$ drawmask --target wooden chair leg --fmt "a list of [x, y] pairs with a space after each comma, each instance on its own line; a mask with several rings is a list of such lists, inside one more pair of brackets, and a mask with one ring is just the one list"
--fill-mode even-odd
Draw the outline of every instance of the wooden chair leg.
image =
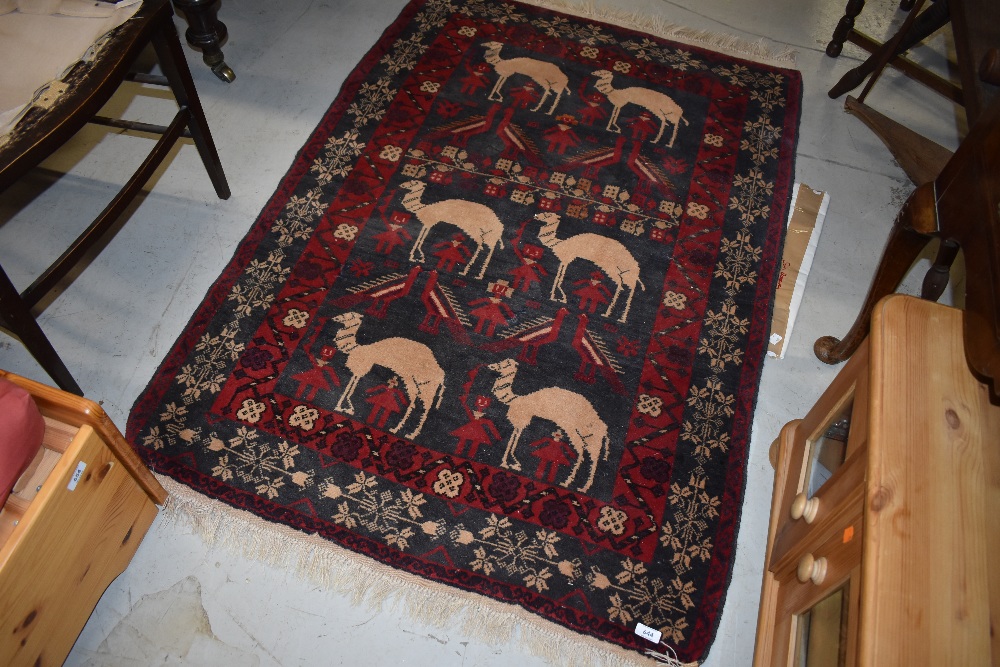
[[863, 102], [868, 91], [880, 75], [886, 64], [922, 41], [949, 22], [950, 16], [946, 2], [935, 3], [925, 10], [920, 12], [923, 0], [918, 0], [897, 33], [877, 52], [868, 57], [863, 63], [844, 74], [842, 78], [827, 92], [830, 98], [835, 99], [857, 87], [871, 75], [871, 79], [864, 93], [858, 97]]
[[161, 66], [179, 105], [189, 109], [191, 116], [188, 128], [217, 194], [222, 199], [229, 199], [231, 192], [209, 126], [189, 69], [173, 22], [169, 18], [153, 33], [152, 42]]
[[47, 338], [2, 267], [0, 267], [0, 320], [17, 336], [40, 365], [48, 373], [62, 390], [82, 396], [83, 392], [70, 373]]
[[832, 336], [821, 337], [814, 344], [814, 352], [821, 361], [830, 364], [840, 363], [851, 356], [869, 333], [871, 314], [876, 304], [885, 296], [894, 292], [916, 259], [930, 241], [936, 229], [935, 201], [933, 184], [928, 184], [915, 190], [901, 210], [894, 223], [878, 266], [861, 309], [854, 323], [842, 340]]
[[943, 293], [950, 279], [950, 269], [957, 256], [960, 246], [958, 242], [952, 239], [943, 239], [938, 250], [937, 256], [933, 264], [925, 275], [922, 285], [921, 298], [936, 302]]
[[855, 24], [855, 20], [865, 6], [865, 0], [848, 0], [844, 15], [839, 22], [829, 43], [826, 48], [826, 54], [831, 57], [838, 57], [842, 51], [843, 46]]

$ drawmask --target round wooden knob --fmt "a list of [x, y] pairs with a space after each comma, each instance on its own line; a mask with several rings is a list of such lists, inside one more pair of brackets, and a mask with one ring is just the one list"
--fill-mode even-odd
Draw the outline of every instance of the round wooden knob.
[[823, 557], [817, 559], [811, 554], [807, 554], [800, 559], [797, 569], [797, 577], [800, 582], [805, 583], [811, 581], [817, 585], [823, 582], [825, 578], [827, 570], [827, 559]]
[[811, 524], [815, 519], [819, 510], [820, 502], [816, 497], [810, 498], [804, 493], [799, 493], [794, 497], [790, 510], [790, 517], [794, 520], [804, 519], [807, 524]]
[[768, 456], [772, 469], [777, 469], [778, 457], [780, 449], [780, 437], [775, 438], [769, 448]]

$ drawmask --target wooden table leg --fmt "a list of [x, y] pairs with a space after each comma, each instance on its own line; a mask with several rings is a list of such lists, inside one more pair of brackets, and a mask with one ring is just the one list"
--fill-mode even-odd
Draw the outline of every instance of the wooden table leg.
[[935, 197], [933, 183], [929, 183], [915, 190], [902, 208], [893, 225], [885, 248], [861, 309], [853, 325], [843, 339], [830, 336], [821, 337], [814, 343], [814, 352], [821, 361], [830, 364], [840, 363], [850, 357], [868, 335], [872, 312], [876, 304], [884, 297], [894, 292], [916, 259], [930, 241], [936, 231]]
[[226, 41], [228, 34], [225, 24], [218, 20], [217, 15], [219, 0], [172, 0], [175, 6], [183, 15], [189, 26], [185, 34], [186, 39], [190, 46], [202, 52], [204, 61], [220, 79], [228, 83], [235, 81], [235, 72], [225, 63], [221, 45]]
[[921, 298], [932, 301], [937, 301], [943, 293], [950, 279], [950, 269], [960, 249], [960, 245], [955, 239], [943, 239], [939, 248], [936, 259], [933, 264], [925, 275], [922, 285]]
[[839, 22], [829, 43], [826, 48], [826, 54], [831, 57], [838, 57], [842, 51], [843, 46], [855, 24], [855, 20], [865, 6], [865, 0], [848, 0], [844, 15]]

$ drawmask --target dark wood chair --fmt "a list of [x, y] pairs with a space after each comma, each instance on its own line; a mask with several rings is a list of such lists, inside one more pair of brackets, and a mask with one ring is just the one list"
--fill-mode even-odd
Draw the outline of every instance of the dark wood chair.
[[[813, 351], [824, 363], [838, 363], [850, 357], [868, 334], [872, 310], [881, 298], [895, 291], [917, 258], [934, 238], [941, 239], [938, 254], [922, 285], [922, 298], [937, 300], [948, 283], [950, 266], [961, 248], [966, 260], [966, 294], [965, 345], [970, 368], [991, 387], [993, 399], [1000, 399], [1000, 195], [1000, 3], [995, 0], [936, 0], [924, 11], [925, 0], [906, 0], [899, 7], [911, 12], [895, 35], [883, 44], [854, 29], [854, 20], [864, 6], [864, 0], [848, 0], [845, 16], [838, 25], [826, 54], [836, 58], [846, 40], [853, 42], [873, 55], [846, 74], [828, 93], [834, 99], [868, 80], [858, 99], [848, 96], [844, 108], [862, 121], [883, 141], [916, 187], [896, 217], [861, 311], [843, 340], [829, 335], [816, 340]], [[895, 67], [916, 81], [964, 106], [970, 131], [954, 154], [863, 103], [886, 65]], [[918, 66], [902, 56], [906, 50], [950, 21], [954, 36], [961, 87]]]
[[[996, 97], [977, 119], [967, 136], [934, 179], [920, 186], [911, 194], [894, 221], [888, 241], [859, 315], [843, 339], [827, 336], [817, 340], [814, 347], [816, 355], [826, 363], [838, 363], [851, 356], [868, 334], [872, 310], [881, 298], [895, 291], [918, 256], [932, 239], [940, 238], [940, 251], [923, 284], [922, 297], [937, 300], [948, 282], [949, 268], [959, 249], [964, 253], [966, 266], [965, 333], [966, 356], [974, 373], [991, 387], [994, 398], [1000, 398], [1000, 97]], [[882, 117], [890, 131], [893, 122]]]
[[[899, 7], [911, 12], [897, 33], [883, 44], [854, 28], [855, 20], [864, 7], [866, 0], [848, 0], [844, 17], [840, 20], [826, 51], [827, 55], [836, 58], [847, 40], [873, 55], [860, 65], [847, 73], [829, 92], [830, 97], [836, 98], [855, 88], [870, 76], [865, 91], [858, 97], [862, 101], [884, 67], [890, 65], [916, 81], [964, 106], [970, 118], [969, 125], [988, 104], [1000, 85], [1000, 4], [995, 0], [932, 0], [932, 4], [921, 12], [925, 0], [904, 0]], [[957, 86], [947, 79], [922, 67], [905, 56], [906, 51], [949, 22], [954, 36], [958, 72], [961, 85]]]
[[854, 20], [864, 6], [864, 0], [849, 0], [844, 16], [835, 30], [833, 37], [826, 50], [827, 56], [838, 57], [846, 40], [872, 54], [863, 62], [847, 72], [828, 92], [828, 96], [835, 99], [852, 90], [868, 80], [866, 87], [859, 97], [862, 102], [887, 65], [894, 67], [905, 75], [960, 104], [963, 103], [962, 89], [943, 77], [926, 69], [905, 56], [905, 53], [951, 21], [950, 0], [935, 0], [924, 10], [924, 0], [901, 4], [909, 13], [897, 33], [884, 43], [878, 41], [854, 28]]
[[[0, 147], [0, 192], [5, 190], [67, 141], [88, 122], [161, 135], [150, 154], [113, 200], [67, 250], [24, 291], [18, 292], [0, 265], [0, 325], [16, 336], [62, 389], [81, 395], [82, 391], [36, 321], [34, 312], [41, 303], [106, 236], [179, 139], [189, 137], [193, 140], [218, 196], [223, 199], [229, 199], [230, 190], [173, 22], [173, 13], [169, 0], [146, 0], [135, 16], [114, 31], [93, 62], [78, 64], [64, 79], [69, 89], [48, 109], [33, 107], [14, 129], [7, 143]], [[170, 87], [179, 107], [171, 123], [165, 127], [97, 116], [98, 112], [126, 79]], [[141, 52], [151, 43], [164, 75], [131, 74], [129, 70]]]

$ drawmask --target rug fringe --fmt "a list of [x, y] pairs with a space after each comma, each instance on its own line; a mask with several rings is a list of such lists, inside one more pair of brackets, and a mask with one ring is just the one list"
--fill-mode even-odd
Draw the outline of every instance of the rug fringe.
[[[159, 480], [170, 495], [160, 513], [161, 521], [190, 528], [211, 546], [220, 546], [252, 560], [292, 571], [299, 577], [349, 599], [352, 605], [375, 611], [391, 610], [437, 628], [456, 626], [468, 636], [491, 645], [510, 642], [516, 637], [519, 645], [553, 665], [581, 665], [581, 649], [588, 651], [586, 664], [608, 667], [648, 667], [657, 663], [638, 654], [564, 628], [516, 606], [417, 577], [346, 549], [314, 534], [310, 535], [283, 525], [265, 521], [250, 513], [209, 498], [166, 476], [157, 474]], [[683, 667], [698, 667], [696, 661]]]
[[797, 51], [787, 46], [777, 51], [771, 48], [765, 39], [749, 40], [729, 34], [702, 29], [695, 29], [676, 24], [657, 16], [652, 16], [641, 12], [595, 7], [591, 2], [579, 3], [568, 0], [518, 0], [525, 4], [599, 21], [631, 29], [685, 44], [701, 47], [761, 64], [785, 68], [795, 68]]

